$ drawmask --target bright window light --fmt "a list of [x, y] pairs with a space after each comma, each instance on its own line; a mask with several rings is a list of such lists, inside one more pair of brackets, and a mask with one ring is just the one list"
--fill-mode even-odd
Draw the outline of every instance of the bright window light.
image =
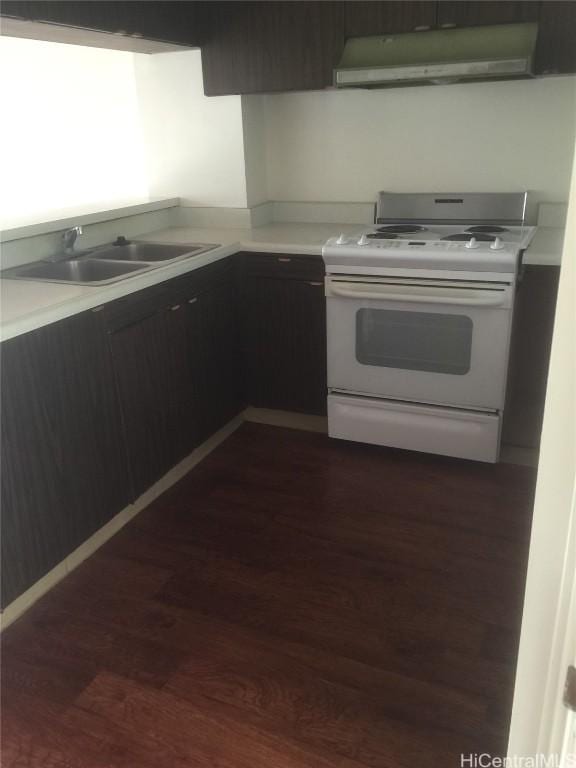
[[0, 102], [2, 110], [0, 121], [0, 226], [4, 228], [141, 201], [148, 198], [148, 187], [135, 81], [133, 53], [5, 37], [0, 40]]

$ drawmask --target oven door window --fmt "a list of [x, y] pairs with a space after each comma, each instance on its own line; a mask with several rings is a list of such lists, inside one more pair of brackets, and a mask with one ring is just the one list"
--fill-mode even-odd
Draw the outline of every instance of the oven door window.
[[473, 324], [471, 318], [465, 315], [416, 312], [402, 310], [372, 309], [364, 308], [356, 312], [356, 357], [359, 363], [372, 366], [458, 375], [465, 375], [470, 370]]

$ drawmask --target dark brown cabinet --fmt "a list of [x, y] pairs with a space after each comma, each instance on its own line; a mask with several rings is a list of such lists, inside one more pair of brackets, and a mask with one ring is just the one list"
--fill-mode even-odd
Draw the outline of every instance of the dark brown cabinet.
[[242, 409], [236, 286], [234, 264], [219, 263], [128, 297], [107, 309], [110, 344], [122, 410], [126, 444], [132, 476], [133, 498], [137, 497], [208, 437], [233, 418]]
[[11, 17], [113, 33], [119, 33], [190, 46], [198, 45], [200, 41], [200, 25], [196, 13], [196, 3], [174, 0], [34, 0], [28, 2], [16, 0], [3, 0], [0, 11], [2, 15]]
[[237, 305], [238, 293], [235, 260], [228, 259], [100, 307], [2, 343], [2, 607], [11, 602], [144, 491], [243, 408], [240, 333]]
[[513, 331], [512, 332], [506, 405], [504, 413], [502, 438], [504, 443], [525, 448], [538, 448], [543, 419], [547, 380], [560, 268], [555, 266], [528, 265], [524, 268], [515, 303]]
[[246, 401], [252, 406], [321, 415], [326, 413], [327, 378], [326, 371], [326, 320], [322, 260], [312, 257], [304, 257], [246, 254], [242, 300], [243, 312]]
[[384, 2], [359, 0], [344, 3], [344, 30], [346, 38], [360, 36], [373, 36], [383, 34], [395, 34], [432, 28], [436, 23], [436, 2]]
[[2, 606], [6, 605], [43, 575], [124, 507], [129, 499], [128, 473], [121, 438], [121, 420], [107, 345], [107, 337], [98, 312], [88, 312], [2, 343]]
[[197, 304], [197, 315], [198, 351], [195, 360], [194, 378], [202, 405], [199, 417], [199, 437], [201, 442], [227, 423], [243, 409], [240, 330], [237, 283], [234, 268], [226, 274], [214, 279], [209, 289], [200, 291]]
[[170, 334], [171, 311], [163, 306], [149, 316], [139, 317], [129, 324], [115, 329], [110, 335], [110, 345], [123, 415], [123, 422], [132, 479], [132, 500], [141, 494], [165, 473], [172, 465], [172, 446], [170, 428], [169, 409], [174, 381], [170, 380], [171, 345], [177, 344], [179, 338]]
[[568, 74], [576, 72], [576, 3], [572, 0], [565, 0], [558, 2], [551, 0], [540, 3], [539, 31], [536, 48], [535, 63], [535, 73], [540, 75], [553, 74]]
[[514, 1], [502, 1], [502, 2], [487, 0], [479, 2], [473, 2], [444, 0], [437, 4], [437, 26], [442, 27], [467, 27], [528, 22], [534, 22], [538, 20], [539, 7], [540, 3], [531, 1], [526, 2]]
[[326, 412], [326, 344], [323, 263], [320, 258], [263, 254], [232, 257], [3, 343], [2, 348], [2, 605], [8, 604], [243, 409], [246, 404], [318, 414]]
[[202, 59], [205, 94], [212, 95], [321, 89], [332, 83], [332, 71], [343, 46], [343, 4], [338, 2], [215, 2], [201, 3], [204, 32]]

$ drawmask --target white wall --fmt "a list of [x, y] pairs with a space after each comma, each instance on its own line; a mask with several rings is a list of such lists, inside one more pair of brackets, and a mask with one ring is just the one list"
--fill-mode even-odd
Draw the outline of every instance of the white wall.
[[3, 227], [51, 218], [65, 211], [72, 212], [145, 199], [148, 195], [133, 73], [133, 55], [129, 53], [30, 40], [2, 37], [0, 41], [0, 57], [2, 118], [0, 122], [0, 207]]
[[200, 52], [196, 50], [150, 56], [135, 53], [134, 62], [139, 104], [146, 149], [147, 170], [152, 195], [164, 197], [180, 196], [184, 205], [243, 207], [247, 204], [241, 101], [239, 96], [212, 98], [205, 97], [203, 91]]
[[242, 96], [242, 113], [247, 202], [248, 206], [254, 206], [269, 201], [266, 155], [266, 125], [264, 99], [258, 95]]
[[576, 77], [539, 80], [365, 91], [333, 91], [265, 96], [266, 142], [269, 196], [272, 200], [329, 201], [373, 201], [379, 189], [398, 191], [495, 191], [534, 190], [540, 200], [559, 201], [567, 200], [575, 129]]

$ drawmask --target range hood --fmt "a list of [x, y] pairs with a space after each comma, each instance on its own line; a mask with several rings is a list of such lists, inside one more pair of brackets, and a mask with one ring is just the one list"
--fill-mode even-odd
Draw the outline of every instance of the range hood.
[[470, 80], [480, 80], [530, 77], [532, 73], [532, 61], [538, 29], [537, 24], [524, 23], [507, 25], [422, 31], [395, 35], [351, 38], [346, 41], [341, 61], [334, 71], [334, 86], [339, 87], [380, 87], [428, 83], [439, 84]]

